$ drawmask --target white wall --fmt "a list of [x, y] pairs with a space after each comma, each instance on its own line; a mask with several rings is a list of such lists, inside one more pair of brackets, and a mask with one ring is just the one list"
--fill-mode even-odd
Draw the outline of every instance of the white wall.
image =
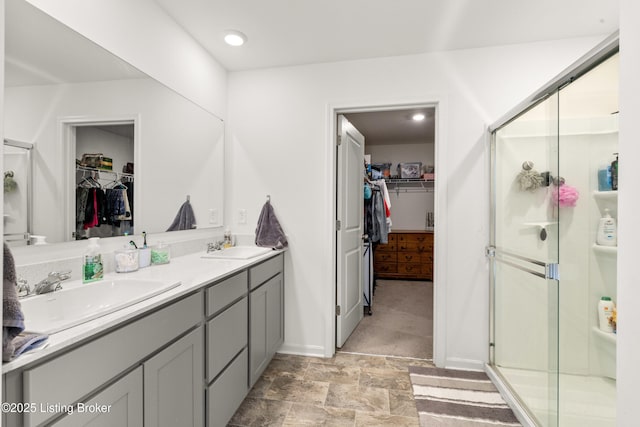
[[640, 159], [640, 130], [637, 125], [640, 115], [640, 78], [640, 27], [637, 20], [640, 15], [640, 3], [635, 0], [620, 0], [620, 36], [621, 40], [620, 59], [620, 137], [619, 145], [620, 159], [620, 190], [618, 204], [619, 213], [618, 256], [618, 317], [617, 378], [618, 426], [628, 426], [637, 423], [637, 386], [640, 382], [640, 368], [638, 362], [640, 351], [640, 309], [640, 271], [637, 267], [638, 263], [638, 242], [640, 242], [640, 223], [637, 218], [640, 207], [640, 200], [637, 196], [637, 187], [640, 182], [640, 168], [636, 167]]
[[[434, 193], [422, 191], [414, 192], [419, 187], [404, 187], [394, 191], [394, 184], [389, 184], [388, 188], [390, 193], [391, 207], [392, 231], [409, 230], [423, 230], [426, 226], [426, 212], [434, 212]], [[397, 173], [397, 165], [401, 162], [421, 162], [423, 166], [428, 165], [434, 166], [435, 162], [434, 155], [434, 143], [398, 143], [367, 145], [365, 139], [365, 154], [371, 154], [372, 163], [392, 163], [391, 170], [392, 176]], [[427, 189], [433, 190], [433, 184], [427, 184]], [[405, 192], [408, 188], [409, 192]]]
[[27, 0], [27, 1], [121, 58], [140, 70], [195, 102], [212, 113], [223, 119], [226, 115], [226, 70], [199, 44], [195, 42], [187, 32], [174, 21], [152, 0], [120, 0], [98, 1], [74, 0]]
[[[571, 40], [356, 61], [230, 73], [227, 133], [227, 197], [225, 210], [233, 231], [253, 232], [265, 195], [270, 194], [273, 206], [289, 238], [290, 248], [286, 260], [286, 323], [284, 351], [329, 355], [333, 353], [332, 307], [335, 290], [333, 271], [333, 137], [328, 133], [332, 118], [327, 116], [331, 106], [361, 106], [405, 103], [438, 102], [442, 125], [439, 129], [441, 163], [437, 153], [439, 176], [436, 204], [446, 201], [447, 218], [437, 218], [436, 238], [446, 250], [436, 254], [436, 291], [441, 294], [439, 312], [445, 314], [437, 321], [436, 332], [440, 338], [436, 345], [446, 359], [439, 362], [447, 365], [480, 367], [488, 356], [488, 273], [483, 249], [488, 242], [488, 160], [484, 133], [487, 126], [594, 46], [601, 38]], [[237, 224], [238, 209], [248, 209], [248, 225]]]

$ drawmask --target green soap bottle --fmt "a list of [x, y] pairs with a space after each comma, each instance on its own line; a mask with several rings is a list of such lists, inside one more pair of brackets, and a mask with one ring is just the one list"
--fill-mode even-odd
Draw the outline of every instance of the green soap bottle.
[[101, 255], [99, 251], [98, 237], [89, 238], [89, 246], [83, 258], [83, 283], [87, 283], [97, 281], [103, 279], [104, 273], [102, 259]]

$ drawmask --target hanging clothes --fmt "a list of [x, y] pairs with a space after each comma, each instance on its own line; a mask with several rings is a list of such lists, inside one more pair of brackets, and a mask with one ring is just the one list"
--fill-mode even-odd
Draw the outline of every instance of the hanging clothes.
[[364, 225], [365, 233], [369, 236], [369, 240], [376, 243], [388, 243], [388, 228], [386, 218], [386, 210], [384, 202], [384, 197], [380, 186], [377, 182], [370, 185], [372, 190], [372, 194], [370, 199], [365, 199]]

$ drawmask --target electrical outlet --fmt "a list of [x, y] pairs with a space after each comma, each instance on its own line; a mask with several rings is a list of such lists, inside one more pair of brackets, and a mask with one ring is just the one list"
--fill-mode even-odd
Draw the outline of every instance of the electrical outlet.
[[247, 210], [245, 209], [241, 209], [239, 210], [238, 219], [238, 223], [241, 224], [246, 224], [247, 222]]
[[209, 209], [209, 224], [217, 224], [218, 222], [218, 209], [212, 208], [213, 209]]

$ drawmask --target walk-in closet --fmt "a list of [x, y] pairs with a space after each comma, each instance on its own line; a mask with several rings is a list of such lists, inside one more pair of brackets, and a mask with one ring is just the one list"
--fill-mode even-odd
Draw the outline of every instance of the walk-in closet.
[[363, 179], [364, 215], [363, 280], [365, 316], [343, 347], [341, 351], [433, 359], [433, 282], [434, 184], [437, 175], [435, 161], [435, 107], [422, 107], [383, 111], [351, 113], [344, 116], [365, 136], [365, 175]]

